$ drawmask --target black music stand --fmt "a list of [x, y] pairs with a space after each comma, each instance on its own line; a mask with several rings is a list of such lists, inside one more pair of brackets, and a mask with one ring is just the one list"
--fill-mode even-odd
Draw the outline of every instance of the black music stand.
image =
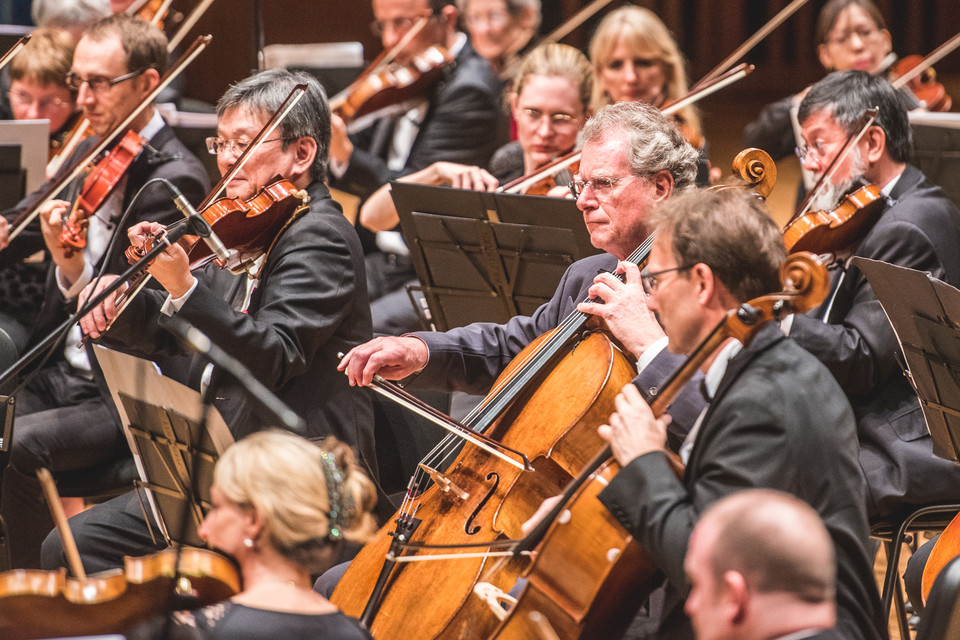
[[901, 347], [904, 371], [917, 394], [933, 443], [934, 453], [943, 458], [960, 462], [960, 291], [926, 273], [881, 262], [858, 257], [852, 261], [868, 279], [893, 328]]
[[572, 199], [484, 192], [393, 182], [392, 194], [400, 219], [400, 223], [435, 329], [445, 330], [479, 321], [503, 323], [518, 314], [529, 315], [553, 295], [564, 272], [572, 262], [600, 252], [592, 246], [580, 212]]
[[204, 546], [196, 531], [210, 505], [210, 487], [212, 483], [214, 465], [221, 452], [234, 441], [219, 412], [212, 408], [207, 416], [201, 415], [201, 397], [197, 392], [161, 375], [152, 362], [97, 346], [95, 353], [121, 417], [125, 433], [134, 455], [140, 477], [138, 487], [149, 489], [147, 499], [167, 543], [195, 546]]

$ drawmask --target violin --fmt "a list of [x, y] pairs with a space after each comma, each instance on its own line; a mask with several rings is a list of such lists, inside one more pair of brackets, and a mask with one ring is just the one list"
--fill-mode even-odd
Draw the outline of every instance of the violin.
[[424, 99], [442, 77], [446, 66], [454, 60], [445, 49], [438, 45], [433, 45], [410, 59], [407, 63], [402, 65], [394, 64], [384, 65], [376, 71], [364, 75], [349, 87], [345, 93], [330, 100], [331, 111], [340, 117], [354, 129], [361, 127], [371, 120], [391, 112], [395, 109], [403, 109], [410, 101]]
[[100, 161], [87, 177], [80, 193], [69, 212], [64, 218], [59, 241], [69, 258], [75, 251], [83, 251], [86, 245], [86, 237], [89, 221], [103, 203], [114, 191], [127, 170], [133, 162], [146, 142], [137, 132], [129, 130], [105, 158]]
[[[199, 212], [217, 236], [233, 253], [231, 264], [219, 266], [236, 271], [242, 269], [266, 253], [287, 226], [306, 210], [309, 196], [286, 179], [278, 178], [247, 200], [224, 198], [217, 200]], [[201, 267], [213, 258], [208, 246], [195, 237], [185, 236], [181, 242], [188, 255], [192, 270]], [[127, 248], [125, 255], [132, 265], [150, 250], [157, 237], [148, 239], [144, 246]]]
[[[900, 90], [907, 91], [921, 107], [930, 111], [945, 112], [952, 108], [952, 98], [947, 92], [943, 84], [936, 81], [936, 72], [932, 66], [928, 66], [921, 72], [914, 76], [902, 86]], [[925, 60], [921, 55], [911, 55], [899, 59], [888, 71], [888, 78], [894, 83], [899, 77], [904, 77]]]
[[[596, 497], [620, 469], [607, 445], [565, 490], [559, 503], [540, 524], [514, 548], [514, 553], [535, 549], [535, 558], [525, 576], [527, 583], [517, 600], [500, 593], [488, 602], [491, 613], [502, 620], [490, 640], [503, 640], [554, 637], [564, 640], [580, 638], [619, 637], [652, 587], [652, 582], [658, 571], [654, 561]], [[650, 405], [655, 416], [660, 417], [700, 366], [730, 338], [735, 338], [746, 346], [766, 323], [780, 320], [790, 313], [800, 313], [821, 303], [829, 291], [829, 280], [824, 265], [812, 254], [799, 253], [789, 256], [781, 269], [782, 292], [755, 299], [729, 312], [662, 388]], [[675, 454], [669, 454], [671, 465], [679, 478], [683, 473], [683, 465]], [[514, 602], [505, 615], [501, 602], [505, 600]], [[537, 627], [547, 629], [546, 635], [537, 631]], [[490, 594], [486, 587], [480, 592]]]
[[864, 186], [845, 196], [834, 209], [827, 211], [820, 210], [809, 212], [794, 219], [783, 230], [785, 244], [788, 252], [808, 251], [818, 254], [834, 253], [859, 241], [872, 227], [886, 207], [886, 201], [877, 186], [872, 184]]

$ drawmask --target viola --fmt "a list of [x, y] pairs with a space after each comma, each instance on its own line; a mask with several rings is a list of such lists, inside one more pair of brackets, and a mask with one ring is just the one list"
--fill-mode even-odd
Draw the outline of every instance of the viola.
[[[166, 612], [170, 594], [176, 592], [189, 598], [191, 608], [212, 604], [229, 598], [240, 590], [240, 577], [234, 565], [222, 555], [205, 549], [185, 548], [179, 551], [179, 573], [177, 569], [178, 550], [169, 549], [141, 558], [125, 557], [123, 570], [115, 570], [83, 578], [68, 577], [64, 568], [57, 571], [17, 570], [0, 573], [0, 635], [7, 640], [20, 640], [123, 632], [138, 623]], [[174, 574], [181, 576], [177, 584], [173, 584]]]
[[[535, 549], [535, 558], [525, 576], [527, 584], [505, 616], [499, 600], [509, 596], [498, 596], [496, 604], [490, 604], [490, 613], [503, 619], [490, 640], [507, 640], [548, 637], [570, 640], [581, 638], [618, 637], [630, 622], [637, 608], [651, 588], [657, 567], [647, 553], [596, 497], [620, 469], [607, 445], [566, 489], [560, 502], [532, 533], [516, 546], [515, 553]], [[781, 268], [782, 292], [755, 299], [727, 313], [726, 317], [695, 350], [659, 392], [651, 405], [654, 414], [659, 418], [697, 369], [731, 337], [747, 345], [765, 324], [816, 306], [826, 297], [829, 287], [826, 269], [814, 255], [792, 254]], [[679, 477], [683, 471], [679, 458], [671, 454], [670, 461]], [[538, 633], [537, 627], [548, 629], [547, 634]]]
[[789, 252], [808, 251], [818, 254], [834, 253], [848, 247], [862, 239], [871, 228], [886, 207], [886, 200], [876, 185], [866, 185], [845, 196], [835, 208], [828, 211], [820, 210], [809, 212], [791, 221], [783, 230], [785, 244]]
[[146, 141], [136, 132], [130, 129], [105, 158], [101, 160], [85, 179], [82, 190], [68, 213], [64, 218], [61, 229], [60, 244], [69, 258], [76, 251], [82, 251], [86, 245], [86, 235], [90, 219], [104, 202], [115, 190], [120, 181], [141, 150]]

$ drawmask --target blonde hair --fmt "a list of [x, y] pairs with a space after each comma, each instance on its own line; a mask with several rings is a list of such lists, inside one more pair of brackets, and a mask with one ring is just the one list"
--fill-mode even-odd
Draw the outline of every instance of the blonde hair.
[[[672, 100], [685, 96], [688, 90], [688, 84], [683, 57], [665, 24], [651, 10], [627, 4], [607, 14], [598, 26], [590, 42], [589, 53], [597, 80], [594, 85], [592, 105], [595, 111], [612, 102], [599, 81], [600, 74], [621, 38], [623, 39], [634, 55], [657, 60], [663, 63], [666, 77], [664, 92], [665, 99]], [[700, 120], [695, 108], [690, 107], [679, 110], [677, 118], [700, 134]]]
[[518, 97], [530, 76], [560, 77], [568, 79], [577, 89], [582, 111], [586, 112], [589, 108], [594, 81], [592, 66], [584, 54], [574, 47], [562, 44], [549, 43], [537, 47], [523, 57], [514, 77], [514, 90]]
[[75, 45], [69, 33], [60, 29], [38, 28], [31, 33], [31, 40], [25, 45], [24, 50], [10, 61], [10, 79], [15, 81], [32, 80], [42, 85], [52, 85], [67, 89], [66, 76], [71, 69]]
[[375, 521], [370, 512], [376, 500], [374, 485], [355, 462], [354, 454], [348, 446], [330, 437], [319, 445], [284, 431], [268, 430], [252, 434], [228, 448], [218, 461], [214, 473], [214, 483], [225, 497], [241, 506], [253, 508], [263, 521], [265, 540], [283, 556], [315, 573], [323, 570], [333, 563], [340, 540], [364, 542], [375, 529]]

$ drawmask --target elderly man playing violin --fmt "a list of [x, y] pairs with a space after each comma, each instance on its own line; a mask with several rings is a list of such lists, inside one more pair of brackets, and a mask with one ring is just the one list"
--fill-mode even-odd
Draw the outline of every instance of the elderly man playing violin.
[[[868, 530], [853, 413], [840, 388], [821, 362], [784, 336], [777, 324], [760, 328], [747, 346], [730, 337], [701, 364], [708, 405], [679, 450], [685, 469], [681, 479], [673, 471], [667, 452], [666, 427], [631, 384], [617, 399], [617, 410], [599, 430], [622, 468], [597, 497], [646, 551], [667, 579], [666, 599], [656, 638], [693, 638], [681, 605], [690, 591], [683, 565], [690, 535], [701, 514], [718, 499], [746, 488], [776, 489], [790, 493], [811, 505], [824, 521], [834, 545], [837, 562], [837, 633], [848, 640], [886, 638], [868, 547]], [[659, 228], [644, 277], [650, 311], [657, 314], [669, 339], [670, 351], [692, 355], [731, 309], [757, 297], [779, 290], [778, 273], [786, 254], [780, 232], [758, 200], [736, 189], [685, 194], [658, 207], [653, 217]]]
[[[40, 466], [56, 472], [82, 469], [130, 456], [118, 415], [85, 351], [77, 348], [80, 332], [73, 332], [65, 345], [16, 395], [17, 424], [9, 465], [2, 482], [2, 512], [8, 528], [14, 567], [38, 567], [41, 538], [53, 527], [33, 472]], [[49, 277], [38, 319], [33, 325], [30, 342], [38, 342], [66, 319], [66, 311], [75, 307], [76, 297], [98, 269], [115, 272], [125, 267], [122, 245], [104, 255], [113, 232], [138, 221], [171, 222], [180, 217], [166, 190], [150, 188], [134, 203], [134, 195], [152, 178], [166, 178], [192, 199], [199, 199], [210, 187], [202, 164], [182, 144], [150, 104], [118, 136], [132, 130], [147, 141], [124, 173], [115, 176], [120, 182], [90, 218], [85, 250], [69, 252], [60, 245], [61, 219], [71, 204], [53, 199], [39, 210], [40, 224], [31, 224], [0, 253], [0, 266], [10, 265], [44, 248], [49, 251], [55, 264]], [[66, 83], [77, 91], [77, 102], [95, 135], [82, 143], [60, 171], [67, 171], [130, 113], [154, 90], [167, 66], [166, 39], [157, 28], [131, 16], [116, 15], [91, 24], [78, 43]], [[0, 246], [6, 246], [11, 221], [20, 213], [29, 210], [44, 196], [46, 185], [0, 217]]]
[[856, 415], [861, 446], [861, 464], [867, 480], [867, 510], [871, 518], [881, 517], [911, 506], [954, 500], [960, 495], [960, 469], [954, 463], [933, 457], [932, 444], [919, 403], [897, 361], [898, 341], [865, 277], [849, 261], [849, 256], [859, 256], [924, 271], [955, 286], [960, 286], [960, 213], [940, 188], [930, 183], [922, 172], [908, 163], [911, 132], [903, 97], [885, 80], [862, 71], [846, 71], [833, 73], [812, 87], [799, 108], [804, 145], [801, 151], [805, 167], [819, 177], [834, 159], [866, 109], [879, 106], [879, 114], [847, 159], [843, 160], [825, 195], [814, 207], [830, 209], [858, 177], [877, 186], [889, 202], [861, 241], [838, 251], [831, 297], [818, 309], [787, 321], [788, 334], [825, 364], [847, 394]]
[[[356, 233], [321, 181], [326, 169], [330, 130], [326, 100], [321, 86], [307, 75], [271, 69], [232, 86], [218, 103], [218, 137], [208, 140], [222, 173], [226, 173], [298, 83], [308, 84], [304, 96], [225, 187], [228, 198], [252, 198], [280, 175], [309, 196], [309, 204], [291, 217], [251, 276], [238, 278], [212, 264], [191, 272], [186, 252], [178, 245], [169, 246], [148, 269], [164, 290], [144, 290], [117, 316], [115, 294], [80, 321], [83, 332], [107, 345], [136, 355], [185, 354], [174, 335], [163, 329], [171, 315], [189, 322], [249, 369], [254, 376], [305, 420], [308, 438], [334, 436], [358, 450], [358, 460], [376, 477], [371, 404], [367, 391], [351, 388], [336, 368], [338, 354], [371, 337], [362, 252]], [[87, 570], [121, 566], [123, 555], [142, 555], [157, 549], [133, 493], [97, 506], [69, 520]], [[208, 380], [217, 387], [215, 403], [236, 439], [270, 425], [272, 420], [238, 383], [210, 369], [200, 357], [188, 356], [189, 382], [204, 389]], [[50, 535], [43, 546], [43, 566], [52, 568], [64, 562], [58, 537]], [[163, 228], [155, 223], [140, 223], [127, 231], [133, 245], [138, 245]], [[92, 295], [91, 286], [80, 297]]]

